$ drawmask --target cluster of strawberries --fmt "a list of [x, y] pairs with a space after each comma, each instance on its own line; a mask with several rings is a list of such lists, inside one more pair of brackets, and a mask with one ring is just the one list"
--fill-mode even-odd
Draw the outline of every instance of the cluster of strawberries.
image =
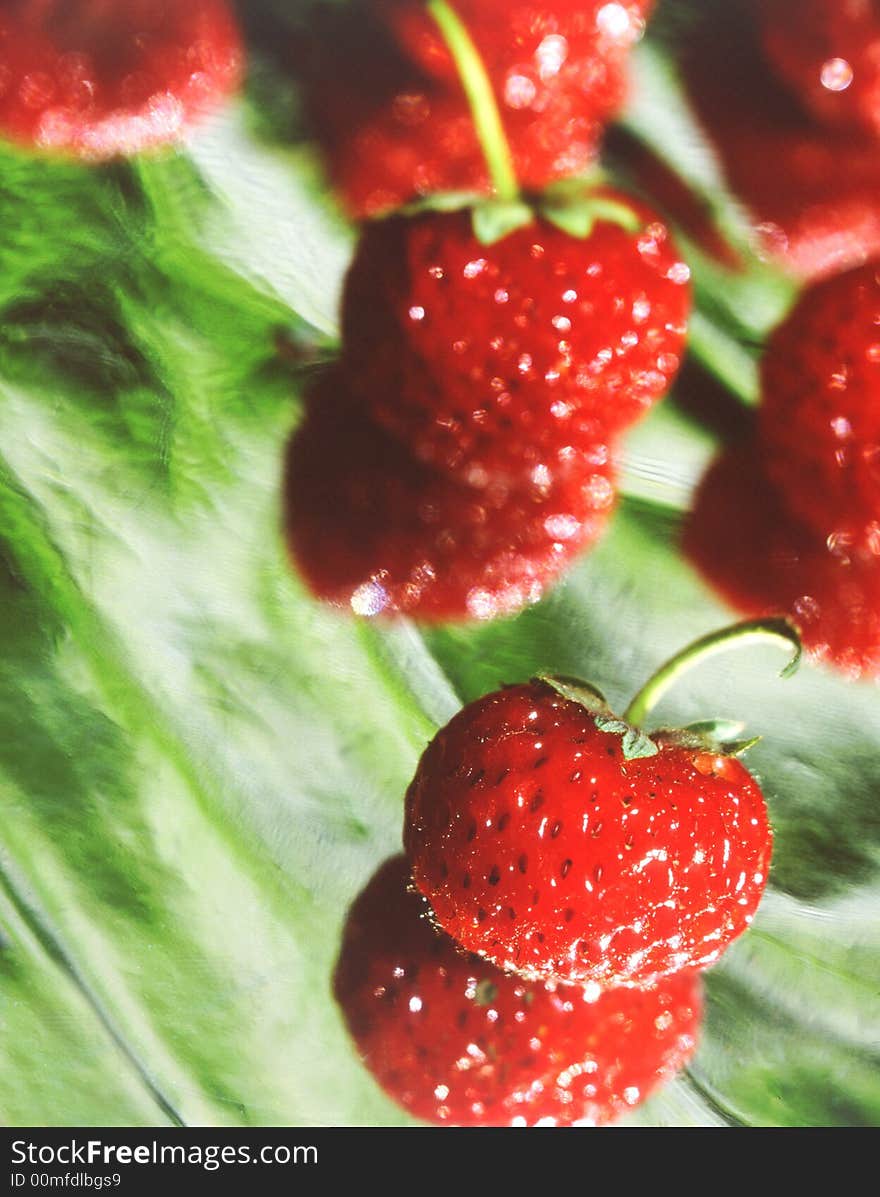
[[[616, 439], [667, 390], [680, 364], [690, 306], [689, 269], [681, 260], [662, 221], [624, 196], [570, 179], [595, 159], [600, 131], [623, 97], [625, 56], [643, 28], [647, 3], [506, 3], [385, 0], [346, 13], [337, 36], [323, 38], [312, 80], [312, 105], [331, 171], [353, 215], [367, 217], [432, 192], [433, 209], [388, 216], [365, 226], [343, 295], [341, 359], [308, 398], [306, 418], [290, 447], [287, 492], [289, 541], [299, 570], [316, 595], [365, 615], [409, 613], [423, 619], [492, 618], [532, 603], [603, 530], [615, 503], [613, 452]], [[437, 195], [463, 189], [496, 197], [472, 209], [473, 195], [437, 209]]]
[[872, 0], [712, 0], [694, 7], [695, 26], [683, 40], [683, 64], [693, 104], [720, 154], [730, 184], [752, 210], [765, 251], [803, 278], [817, 278], [855, 265], [880, 252], [880, 9]]
[[810, 654], [855, 678], [880, 674], [880, 262], [876, 261], [811, 286], [772, 337], [763, 358], [763, 394], [755, 434], [746, 443], [730, 448], [705, 478], [686, 536], [686, 548], [707, 577], [733, 604], [748, 614], [787, 612], [796, 620]]
[[[702, 1007], [700, 975], [751, 924], [766, 883], [772, 844], [765, 802], [758, 786], [737, 758], [750, 744], [732, 739], [742, 728], [705, 723], [646, 736], [639, 726], [672, 673], [743, 636], [769, 632], [749, 625], [718, 634], [684, 652], [651, 680], [620, 719], [592, 686], [547, 677], [488, 695], [462, 710], [426, 749], [407, 795], [404, 834], [407, 856], [386, 864], [352, 909], [336, 973], [335, 992], [361, 1054], [383, 1087], [410, 1111], [433, 1122], [472, 1125], [594, 1125], [611, 1121], [641, 1101], [688, 1060], [695, 1048]], [[797, 643], [790, 629], [770, 628], [770, 634]]]

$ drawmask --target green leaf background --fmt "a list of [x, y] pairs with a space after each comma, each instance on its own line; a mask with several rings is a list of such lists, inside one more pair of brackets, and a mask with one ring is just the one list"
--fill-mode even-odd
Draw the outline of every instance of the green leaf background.
[[[540, 671], [589, 677], [618, 705], [672, 650], [731, 619], [677, 552], [682, 515], [718, 441], [682, 398], [714, 374], [745, 402], [756, 399], [753, 348], [791, 300], [791, 286], [761, 265], [734, 281], [689, 246], [700, 302], [692, 349], [702, 367], [626, 443], [623, 503], [608, 537], [546, 602], [509, 622], [435, 630], [358, 623], [311, 601], [287, 563], [280, 533], [280, 463], [310, 371], [277, 351], [280, 343], [320, 356], [333, 349], [339, 288], [354, 238], [334, 208], [310, 148], [292, 137], [297, 99], [257, 49], [249, 94], [198, 135], [185, 152], [92, 171], [0, 150], [0, 1122], [12, 1125], [406, 1125], [408, 1117], [384, 1096], [356, 1058], [329, 990], [345, 910], [380, 862], [399, 849], [403, 793], [427, 739], [465, 700]], [[663, 703], [663, 722], [742, 716], [765, 737], [749, 758], [769, 798], [777, 839], [771, 886], [755, 925], [708, 978], [708, 1023], [694, 1065], [629, 1120], [650, 1125], [876, 1125], [880, 1119], [880, 713], [875, 690], [809, 668], [781, 683], [772, 652], [754, 650], [705, 668]], [[687, 112], [661, 41], [647, 40], [637, 59], [639, 86], [626, 122], [711, 200], [721, 222], [739, 237], [739, 217]]]

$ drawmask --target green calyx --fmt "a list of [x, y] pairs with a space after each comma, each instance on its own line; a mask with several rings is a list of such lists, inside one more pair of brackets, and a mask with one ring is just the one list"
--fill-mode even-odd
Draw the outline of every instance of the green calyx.
[[668, 745], [732, 757], [741, 757], [762, 740], [762, 736], [743, 737], [741, 733], [745, 730], [745, 724], [720, 719], [699, 721], [682, 729], [662, 729], [652, 733], [655, 740], [664, 745]]
[[743, 738], [745, 725], [741, 722], [720, 718], [698, 721], [680, 729], [660, 729], [649, 736], [640, 726], [654, 707], [680, 677], [701, 662], [723, 651], [747, 644], [769, 642], [788, 649], [792, 656], [780, 677], [787, 678], [796, 672], [803, 654], [798, 631], [784, 618], [750, 621], [729, 627], [699, 639], [660, 668], [637, 694], [621, 718], [614, 713], [601, 691], [589, 683], [567, 677], [540, 675], [535, 680], [550, 687], [566, 700], [579, 703], [592, 717], [598, 731], [621, 737], [624, 759], [633, 760], [656, 756], [666, 745], [734, 757], [740, 757], [760, 741], [761, 737]]
[[641, 730], [621, 720], [615, 715], [601, 691], [590, 684], [576, 679], [547, 675], [541, 675], [537, 680], [549, 686], [564, 698], [580, 705], [592, 715], [598, 731], [620, 737], [624, 758], [628, 761], [658, 755], [659, 746]]
[[511, 201], [489, 200], [474, 207], [473, 219], [475, 236], [484, 245], [490, 246], [518, 229], [534, 224], [538, 219], [551, 224], [577, 240], [587, 240], [592, 236], [598, 223], [612, 223], [630, 233], [639, 232], [642, 222], [638, 215], [622, 201], [589, 189], [595, 186], [594, 182], [585, 181], [580, 184], [577, 190], [551, 191], [539, 196]]
[[473, 218], [475, 235], [482, 245], [489, 246], [540, 218], [554, 225], [574, 238], [584, 240], [590, 237], [599, 222], [614, 223], [634, 234], [640, 228], [641, 220], [629, 206], [620, 200], [598, 193], [596, 187], [601, 178], [597, 171], [589, 177], [552, 184], [542, 195], [526, 201], [522, 196], [497, 96], [481, 55], [465, 23], [450, 0], [426, 0], [427, 11], [436, 24], [456, 67], [466, 97], [494, 191], [493, 198], [475, 206]]

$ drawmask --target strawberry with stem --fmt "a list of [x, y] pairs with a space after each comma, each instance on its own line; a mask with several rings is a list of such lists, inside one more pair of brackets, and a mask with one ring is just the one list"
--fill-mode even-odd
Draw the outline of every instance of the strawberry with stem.
[[556, 0], [512, 5], [506, 0], [371, 0], [341, 14], [322, 13], [323, 27], [313, 32], [306, 70], [307, 105], [332, 178], [351, 216], [360, 218], [384, 214], [420, 197], [451, 193], [488, 194], [498, 182], [497, 172], [488, 171], [484, 157], [486, 140], [472, 118], [476, 99], [461, 63], [459, 28], [464, 26], [486, 82], [483, 91], [498, 114], [499, 138], [510, 142], [513, 176], [532, 192], [588, 170], [595, 161], [604, 125], [620, 109], [627, 91], [626, 63], [653, 3], [637, 0], [610, 5], [601, 0]]
[[[342, 360], [315, 392], [289, 455], [287, 524], [293, 555], [316, 594], [366, 615], [407, 613], [422, 619], [491, 618], [538, 600], [578, 552], [595, 541], [614, 505], [612, 437], [650, 407], [678, 370], [690, 304], [689, 273], [660, 222], [616, 194], [579, 185], [527, 204], [520, 196], [510, 154], [486, 70], [466, 29], [447, 4], [432, 4], [472, 101], [475, 121], [495, 183], [496, 197], [473, 211], [434, 211], [376, 222], [365, 230], [344, 290]], [[354, 409], [363, 413], [353, 422], [344, 414]]]
[[672, 383], [683, 355], [690, 304], [690, 274], [661, 220], [645, 207], [595, 181], [578, 180], [540, 195], [524, 197], [486, 68], [466, 27], [445, 0], [434, 0], [429, 7], [445, 37], [471, 105], [473, 120], [494, 186], [494, 197], [470, 211], [425, 210], [367, 226], [347, 279], [343, 301], [343, 368], [352, 388], [376, 420], [410, 448], [420, 461], [453, 472], [469, 486], [550, 476], [576, 453], [608, 461], [611, 439], [644, 415]]
[[717, 720], [648, 734], [641, 727], [656, 703], [685, 671], [716, 653], [741, 644], [767, 640], [785, 645], [800, 657], [799, 637], [787, 622], [771, 620], [741, 624], [700, 640], [658, 671], [619, 718], [593, 686], [547, 676], [493, 693], [469, 705], [441, 730], [426, 750], [407, 794], [404, 839], [417, 888], [428, 901], [437, 924], [466, 949], [527, 978], [601, 986], [653, 984], [666, 975], [708, 967], [752, 921], [767, 880], [773, 841], [763, 794], [738, 757], [755, 741], [741, 741], [741, 726]]

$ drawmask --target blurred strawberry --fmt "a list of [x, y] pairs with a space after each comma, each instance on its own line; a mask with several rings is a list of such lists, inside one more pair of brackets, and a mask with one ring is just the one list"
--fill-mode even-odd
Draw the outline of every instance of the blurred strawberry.
[[770, 339], [762, 363], [763, 400], [759, 412], [759, 445], [765, 467], [792, 513], [839, 545], [860, 546], [880, 555], [880, 260], [809, 287]]
[[799, 626], [805, 649], [815, 660], [828, 664], [852, 678], [880, 676], [880, 558], [868, 549], [854, 549], [826, 537], [794, 519], [762, 471], [756, 446], [749, 442], [727, 452], [711, 469], [702, 483], [685, 535], [685, 551], [707, 580], [736, 610], [748, 616], [787, 615]]
[[241, 76], [242, 48], [236, 23], [226, 0], [191, 0], [186, 5], [157, 0], [6, 0], [0, 9], [0, 134], [18, 143], [95, 160], [130, 154], [172, 141], [237, 87]]
[[[377, 421], [401, 439], [420, 460], [453, 473], [470, 485], [487, 477], [520, 486], [524, 478], [563, 476], [580, 453], [591, 454], [645, 414], [670, 387], [683, 354], [691, 303], [690, 274], [664, 224], [641, 205], [604, 189], [585, 197], [585, 209], [598, 205], [590, 235], [573, 236], [545, 220], [535, 220], [487, 246], [475, 236], [471, 212], [424, 214], [375, 222], [364, 231], [346, 286], [343, 304], [344, 362], [358, 395]], [[627, 228], [607, 214], [608, 207], [628, 216]]]
[[415, 1116], [441, 1125], [486, 1126], [562, 1126], [608, 1124], [643, 1101], [693, 1056], [702, 1012], [701, 982], [694, 973], [673, 977], [650, 989], [583, 990], [567, 985], [555, 991], [504, 973], [479, 957], [462, 953], [450, 938], [433, 930], [421, 899], [409, 891], [406, 859], [398, 857], [385, 864], [356, 901], [348, 917], [333, 990], [365, 1063], [389, 1095]]
[[768, 59], [795, 96], [822, 122], [842, 127], [861, 128], [876, 136], [880, 131], [880, 4], [875, 0], [754, 0], [763, 33], [763, 43]]
[[[455, 191], [489, 192], [492, 188], [470, 110], [453, 58], [423, 0], [373, 0], [317, 16], [312, 54], [306, 65], [308, 108], [332, 175], [352, 215], [362, 217], [396, 208], [418, 196]], [[653, 0], [576, 0], [456, 0], [453, 7], [466, 26], [482, 58], [500, 108], [518, 179], [524, 188], [539, 190], [550, 182], [584, 172], [594, 161], [603, 126], [620, 108], [626, 94], [626, 60], [631, 46], [640, 36]]]
[[751, 211], [761, 249], [800, 278], [817, 278], [851, 267], [880, 252], [880, 160], [875, 139], [860, 132], [825, 127], [811, 117], [773, 75], [759, 45], [756, 28], [748, 23], [749, 9], [740, 4], [722, 12], [716, 7], [689, 37], [683, 61], [686, 81], [697, 113], [720, 156], [729, 185]]
[[603, 531], [614, 505], [615, 491], [606, 446], [597, 444], [593, 456], [581, 449], [553, 472], [514, 486], [487, 476], [480, 485], [465, 486], [446, 474], [416, 461], [402, 443], [369, 421], [362, 406], [352, 399], [345, 375], [338, 369], [326, 375], [309, 400], [306, 417], [289, 450], [286, 486], [286, 520], [292, 559], [317, 597], [367, 616], [408, 614], [423, 620], [485, 619], [512, 613], [537, 599]]

